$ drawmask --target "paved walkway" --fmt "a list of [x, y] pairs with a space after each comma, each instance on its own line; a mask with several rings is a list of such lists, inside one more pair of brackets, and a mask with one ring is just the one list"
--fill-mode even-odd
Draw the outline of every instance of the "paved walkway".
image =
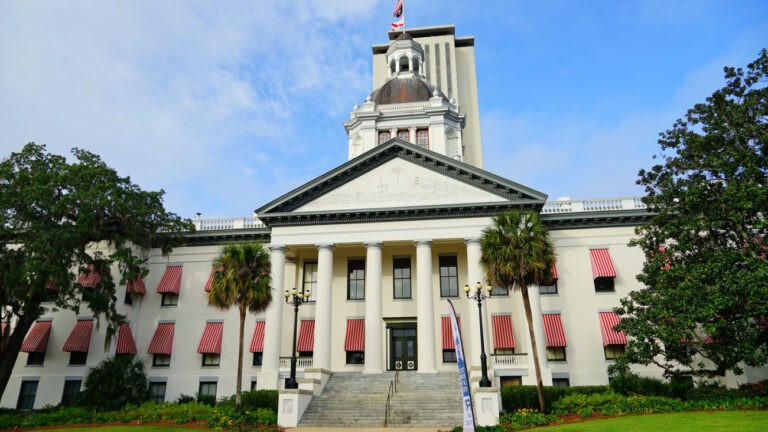
[[452, 429], [429, 428], [419, 427], [357, 427], [347, 428], [325, 427], [298, 427], [294, 428], [286, 428], [287, 431], [294, 432], [331, 432], [335, 431], [348, 432], [448, 432]]

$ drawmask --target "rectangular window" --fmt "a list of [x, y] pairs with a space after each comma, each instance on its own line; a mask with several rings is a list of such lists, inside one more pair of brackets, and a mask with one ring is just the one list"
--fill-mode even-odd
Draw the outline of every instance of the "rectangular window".
[[348, 291], [347, 300], [365, 300], [365, 260], [361, 259], [350, 259], [348, 262]]
[[253, 355], [252, 365], [255, 366], [262, 366], [263, 356], [263, 352], [254, 352]]
[[570, 387], [570, 382], [569, 378], [553, 378], [552, 380], [554, 388], [555, 387]]
[[170, 366], [171, 355], [161, 354], [154, 354], [153, 359], [153, 367], [166, 367]]
[[202, 381], [199, 385], [198, 397], [209, 397], [216, 398], [217, 388], [217, 382], [213, 381]]
[[250, 383], [250, 390], [253, 391], [257, 390], [257, 382], [256, 380], [252, 380]]
[[594, 279], [595, 292], [615, 292], [614, 281], [614, 277], [599, 277]]
[[17, 405], [17, 409], [22, 410], [32, 410], [34, 406], [35, 399], [38, 386], [38, 381], [22, 381], [18, 400]]
[[440, 289], [441, 297], [458, 297], [459, 293], [457, 258], [456, 256], [439, 256]]
[[128, 290], [126, 290], [124, 300], [124, 304], [128, 305], [132, 305], [133, 303], [133, 294]]
[[71, 355], [70, 356], [69, 365], [84, 365], [86, 364], [87, 356], [88, 352], [74, 351], [69, 354]]
[[416, 133], [416, 142], [415, 144], [420, 147], [427, 149], [429, 149], [429, 139], [428, 130], [426, 129], [419, 129]]
[[393, 259], [393, 285], [394, 292], [393, 297], [396, 299], [410, 299], [412, 295], [411, 292], [411, 261], [409, 257], [407, 258], [397, 258]]
[[364, 351], [346, 351], [346, 364], [351, 365], [359, 365], [364, 364]]
[[29, 366], [35, 365], [36, 366], [42, 365], [44, 364], [45, 352], [39, 353], [41, 352], [30, 352], [29, 354], [28, 352], [27, 363], [25, 363]]
[[511, 355], [515, 354], [515, 348], [494, 348], [494, 354], [497, 355]]
[[521, 386], [522, 384], [522, 377], [520, 376], [501, 376], [500, 379], [500, 387]]
[[407, 142], [410, 142], [410, 134], [408, 130], [399, 130], [397, 133], [397, 138]]
[[566, 354], [565, 347], [547, 347], [547, 361], [566, 361]]
[[508, 296], [509, 294], [509, 288], [506, 286], [493, 286], [493, 290], [491, 292], [491, 296]]
[[161, 307], [162, 306], [166, 307], [177, 306], [178, 304], [178, 294], [169, 292], [164, 292], [166, 293], [162, 293]]
[[220, 364], [220, 356], [219, 354], [211, 353], [204, 353], [202, 357], [202, 366], [219, 366]]
[[442, 352], [443, 362], [446, 363], [455, 363], [457, 362], [457, 358], [455, 349], [443, 349]]
[[558, 288], [557, 281], [555, 280], [551, 283], [553, 284], [545, 285], [540, 285], [539, 287], [539, 291], [541, 295], [556, 294], [558, 293]]
[[165, 402], [166, 384], [165, 382], [150, 382], [149, 387], [150, 401], [157, 403], [161, 403]]
[[304, 264], [303, 283], [303, 292], [310, 292], [310, 301], [314, 301], [317, 285], [317, 276], [318, 266], [317, 262], [307, 262]]
[[604, 346], [605, 360], [614, 360], [624, 355], [625, 349], [625, 345], [613, 344]]
[[390, 140], [391, 136], [389, 131], [380, 131], [378, 137], [378, 144], [381, 145]]
[[81, 388], [82, 380], [65, 380], [63, 392], [61, 401], [61, 405], [66, 406], [72, 406], [76, 400]]

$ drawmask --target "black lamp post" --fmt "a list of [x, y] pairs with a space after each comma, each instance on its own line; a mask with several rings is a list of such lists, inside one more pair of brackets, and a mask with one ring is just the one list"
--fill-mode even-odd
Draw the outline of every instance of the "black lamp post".
[[300, 305], [309, 300], [311, 294], [310, 291], [298, 292], [295, 288], [291, 290], [285, 290], [284, 295], [286, 303], [294, 306], [295, 315], [294, 316], [294, 321], [293, 338], [290, 369], [290, 375], [285, 384], [285, 389], [298, 389], [298, 384], [296, 380], [297, 344], [297, 334], [298, 312]]
[[464, 289], [468, 299], [475, 300], [477, 301], [479, 316], [480, 331], [481, 351], [481, 367], [482, 375], [479, 383], [479, 387], [491, 387], [492, 384], [488, 377], [487, 368], [487, 359], [484, 347], [484, 336], [482, 314], [482, 301], [490, 297], [493, 287], [490, 285], [484, 289], [481, 283], [477, 281], [475, 288], [471, 289], [467, 284]]

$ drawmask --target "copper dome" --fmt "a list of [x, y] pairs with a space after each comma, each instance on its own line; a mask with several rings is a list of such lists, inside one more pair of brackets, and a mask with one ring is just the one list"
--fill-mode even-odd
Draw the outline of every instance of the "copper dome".
[[[435, 91], [435, 87], [418, 77], [413, 76], [402, 78], [393, 78], [384, 83], [381, 87], [374, 91], [371, 96], [371, 100], [378, 105], [417, 102], [425, 102], [429, 100]], [[437, 90], [438, 95], [445, 101], [448, 101], [447, 97], [439, 90]]]

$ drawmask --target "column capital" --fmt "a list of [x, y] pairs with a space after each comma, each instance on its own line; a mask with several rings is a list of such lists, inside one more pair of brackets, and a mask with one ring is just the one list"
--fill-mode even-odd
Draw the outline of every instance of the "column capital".
[[364, 242], [365, 247], [368, 248], [381, 248], [383, 244], [383, 242], [381, 241], [366, 241], [368, 242]]
[[414, 240], [414, 244], [418, 247], [419, 246], [427, 246], [431, 247], [432, 243], [432, 240], [430, 239], [421, 239], [417, 240]]
[[466, 245], [475, 244], [479, 244], [481, 239], [479, 238], [481, 237], [472, 237], [470, 238], [465, 238], [464, 241]]
[[286, 245], [282, 244], [270, 244], [268, 247], [271, 252], [281, 252], [279, 251], [285, 252], [286, 248], [287, 249]]
[[327, 250], [332, 251], [335, 249], [335, 245], [332, 243], [322, 243], [314, 245], [316, 246], [318, 250]]

